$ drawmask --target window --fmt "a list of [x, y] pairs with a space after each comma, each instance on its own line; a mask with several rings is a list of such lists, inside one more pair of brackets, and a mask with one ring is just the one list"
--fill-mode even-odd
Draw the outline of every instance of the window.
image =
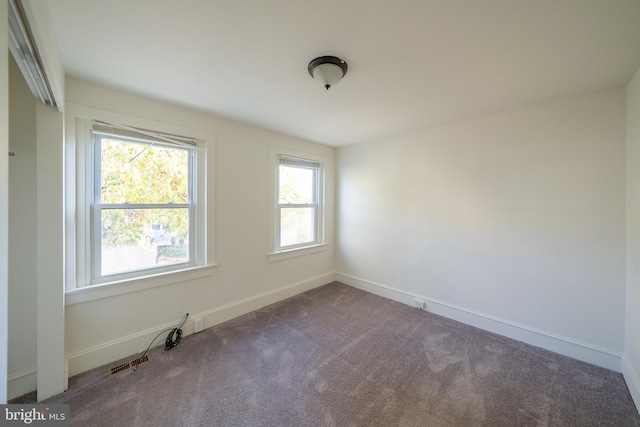
[[323, 207], [324, 191], [324, 164], [322, 158], [308, 154], [291, 152], [286, 150], [272, 148], [272, 156], [273, 184], [275, 191], [272, 192], [274, 201], [272, 254], [287, 252], [315, 247], [324, 243]]
[[318, 187], [320, 164], [312, 161], [284, 156], [280, 156], [278, 171], [278, 204], [277, 208], [278, 242], [278, 249], [288, 249], [318, 243], [319, 227], [318, 219], [319, 215]]
[[98, 281], [111, 276], [156, 269], [193, 264], [195, 252], [195, 225], [194, 168], [196, 153], [195, 147], [188, 143], [173, 143], [130, 132], [119, 131], [117, 135], [109, 127], [93, 125], [93, 199], [91, 205], [91, 225], [92, 281]]
[[[67, 195], [75, 191], [75, 197], [67, 200], [68, 219], [74, 221], [67, 228], [67, 303], [75, 303], [178, 282], [214, 274], [213, 253], [206, 248], [213, 239], [213, 214], [213, 209], [207, 209], [207, 199], [212, 197], [213, 174], [207, 174], [207, 165], [213, 164], [213, 137], [210, 133], [78, 106], [70, 104], [67, 128], [70, 132], [67, 139], [68, 149]], [[84, 119], [89, 114], [96, 119]], [[127, 285], [123, 286], [97, 286], [93, 285]]]

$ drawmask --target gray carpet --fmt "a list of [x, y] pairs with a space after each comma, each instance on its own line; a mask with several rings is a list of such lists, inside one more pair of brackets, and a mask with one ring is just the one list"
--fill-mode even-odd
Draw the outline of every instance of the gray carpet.
[[105, 379], [105, 367], [72, 378], [70, 390], [46, 401], [52, 403], [70, 403], [73, 426], [456, 426], [640, 426], [640, 419], [621, 375], [459, 323], [334, 282], [183, 339], [179, 346], [165, 353], [158, 347], [151, 352], [153, 360], [136, 370]]

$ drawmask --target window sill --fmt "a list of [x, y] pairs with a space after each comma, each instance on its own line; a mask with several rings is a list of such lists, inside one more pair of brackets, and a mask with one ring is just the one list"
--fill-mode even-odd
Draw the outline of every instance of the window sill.
[[106, 283], [97, 285], [93, 285], [66, 291], [65, 296], [65, 305], [71, 305], [114, 296], [139, 291], [156, 287], [174, 284], [181, 282], [215, 275], [215, 265], [208, 265], [164, 273]]
[[267, 262], [274, 262], [295, 257], [302, 256], [314, 253], [325, 251], [328, 249], [328, 244], [326, 243], [310, 246], [276, 252], [267, 254]]

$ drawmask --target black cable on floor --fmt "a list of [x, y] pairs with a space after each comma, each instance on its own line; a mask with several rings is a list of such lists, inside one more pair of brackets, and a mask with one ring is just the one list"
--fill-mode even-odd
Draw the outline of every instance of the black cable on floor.
[[167, 337], [165, 341], [165, 347], [164, 351], [167, 351], [173, 348], [179, 344], [181, 340], [182, 334], [183, 333], [181, 327], [185, 324], [188, 317], [190, 313], [187, 313], [182, 321], [179, 326], [171, 330]]
[[[170, 328], [163, 330], [157, 334], [143, 353], [138, 360], [142, 360], [158, 337], [165, 332], [171, 331], [166, 340], [165, 341], [165, 351], [176, 346], [180, 341], [182, 336], [182, 332], [181, 328], [186, 322], [190, 313], [186, 313], [186, 314], [180, 324], [175, 328]], [[169, 341], [173, 344], [171, 347], [167, 348]], [[134, 371], [138, 368], [137, 364], [133, 371]], [[174, 335], [178, 338], [174, 341]]]

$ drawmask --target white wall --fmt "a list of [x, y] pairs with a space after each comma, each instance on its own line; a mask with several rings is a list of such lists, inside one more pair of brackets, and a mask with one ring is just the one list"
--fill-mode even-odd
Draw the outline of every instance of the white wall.
[[13, 58], [11, 57], [9, 101], [9, 147], [16, 153], [9, 163], [9, 229], [8, 272], [9, 292], [8, 399], [14, 398], [37, 388], [40, 400], [64, 390], [64, 346], [63, 239], [64, 229], [62, 225], [64, 196], [63, 191], [63, 117], [57, 109], [44, 105], [34, 98]]
[[638, 408], [640, 408], [640, 69], [627, 87], [627, 213], [627, 277], [626, 300], [626, 333], [623, 372], [629, 388]]
[[[215, 201], [215, 241], [208, 243], [215, 246], [215, 261], [219, 264], [215, 275], [137, 292], [82, 303], [68, 304], [66, 311], [66, 347], [70, 375], [143, 350], [159, 330], [179, 320], [187, 311], [194, 317], [203, 317], [207, 327], [308, 289], [334, 280], [334, 170], [335, 149], [256, 128], [195, 111], [116, 91], [69, 77], [66, 83], [66, 102], [215, 133]], [[330, 249], [322, 252], [274, 262], [267, 262], [268, 155], [270, 144], [325, 156], [329, 159], [326, 169], [327, 183], [326, 228]], [[185, 332], [190, 333], [193, 329], [192, 323], [188, 323]]]
[[62, 113], [53, 107], [36, 102], [36, 166], [37, 206], [36, 213], [37, 241], [36, 245], [37, 269], [37, 394], [38, 402], [66, 390], [65, 358], [64, 277], [65, 270], [64, 261], [65, 240], [64, 207], [65, 198], [64, 177], [64, 119]]
[[9, 159], [9, 299], [9, 348], [8, 363], [9, 369], [8, 398], [11, 399], [36, 389], [36, 348], [37, 330], [36, 323], [37, 279], [35, 266], [36, 258], [36, 190], [36, 101], [14, 60], [10, 56], [9, 119], [9, 148], [15, 152], [15, 156]]
[[[1, 91], [3, 96], [9, 92], [10, 124], [1, 128], [10, 130], [10, 146], [17, 153], [11, 164], [11, 170], [4, 183], [9, 182], [9, 231], [4, 230], [5, 223], [0, 212], [0, 244], [7, 235], [9, 243], [6, 254], [0, 252], [0, 276], [4, 279], [5, 267], [8, 260], [9, 304], [9, 326], [8, 349], [8, 397], [12, 398], [38, 387], [38, 398], [43, 399], [64, 390], [64, 352], [64, 238], [63, 210], [64, 198], [63, 161], [63, 118], [62, 114], [64, 82], [63, 68], [58, 55], [57, 44], [47, 3], [27, 1], [23, 3], [30, 32], [34, 39], [56, 101], [59, 108], [48, 107], [36, 100], [26, 86], [15, 64], [11, 66], [9, 91]], [[0, 45], [7, 53], [6, 37], [7, 31], [6, 2], [2, 1], [2, 41]], [[5, 73], [6, 61], [0, 67]]]
[[4, 404], [7, 400], [8, 344], [8, 158], [5, 154], [8, 150], [8, 116], [9, 112], [8, 103], [9, 72], [8, 67], [8, 24], [7, 1], [0, 0], [0, 52], [4, 52], [0, 57], [0, 192], [0, 404]]
[[342, 148], [338, 151], [338, 220], [337, 279], [408, 303], [415, 295], [426, 299], [432, 311], [619, 371], [624, 338], [625, 250], [625, 93], [620, 89], [531, 106], [370, 143]]

